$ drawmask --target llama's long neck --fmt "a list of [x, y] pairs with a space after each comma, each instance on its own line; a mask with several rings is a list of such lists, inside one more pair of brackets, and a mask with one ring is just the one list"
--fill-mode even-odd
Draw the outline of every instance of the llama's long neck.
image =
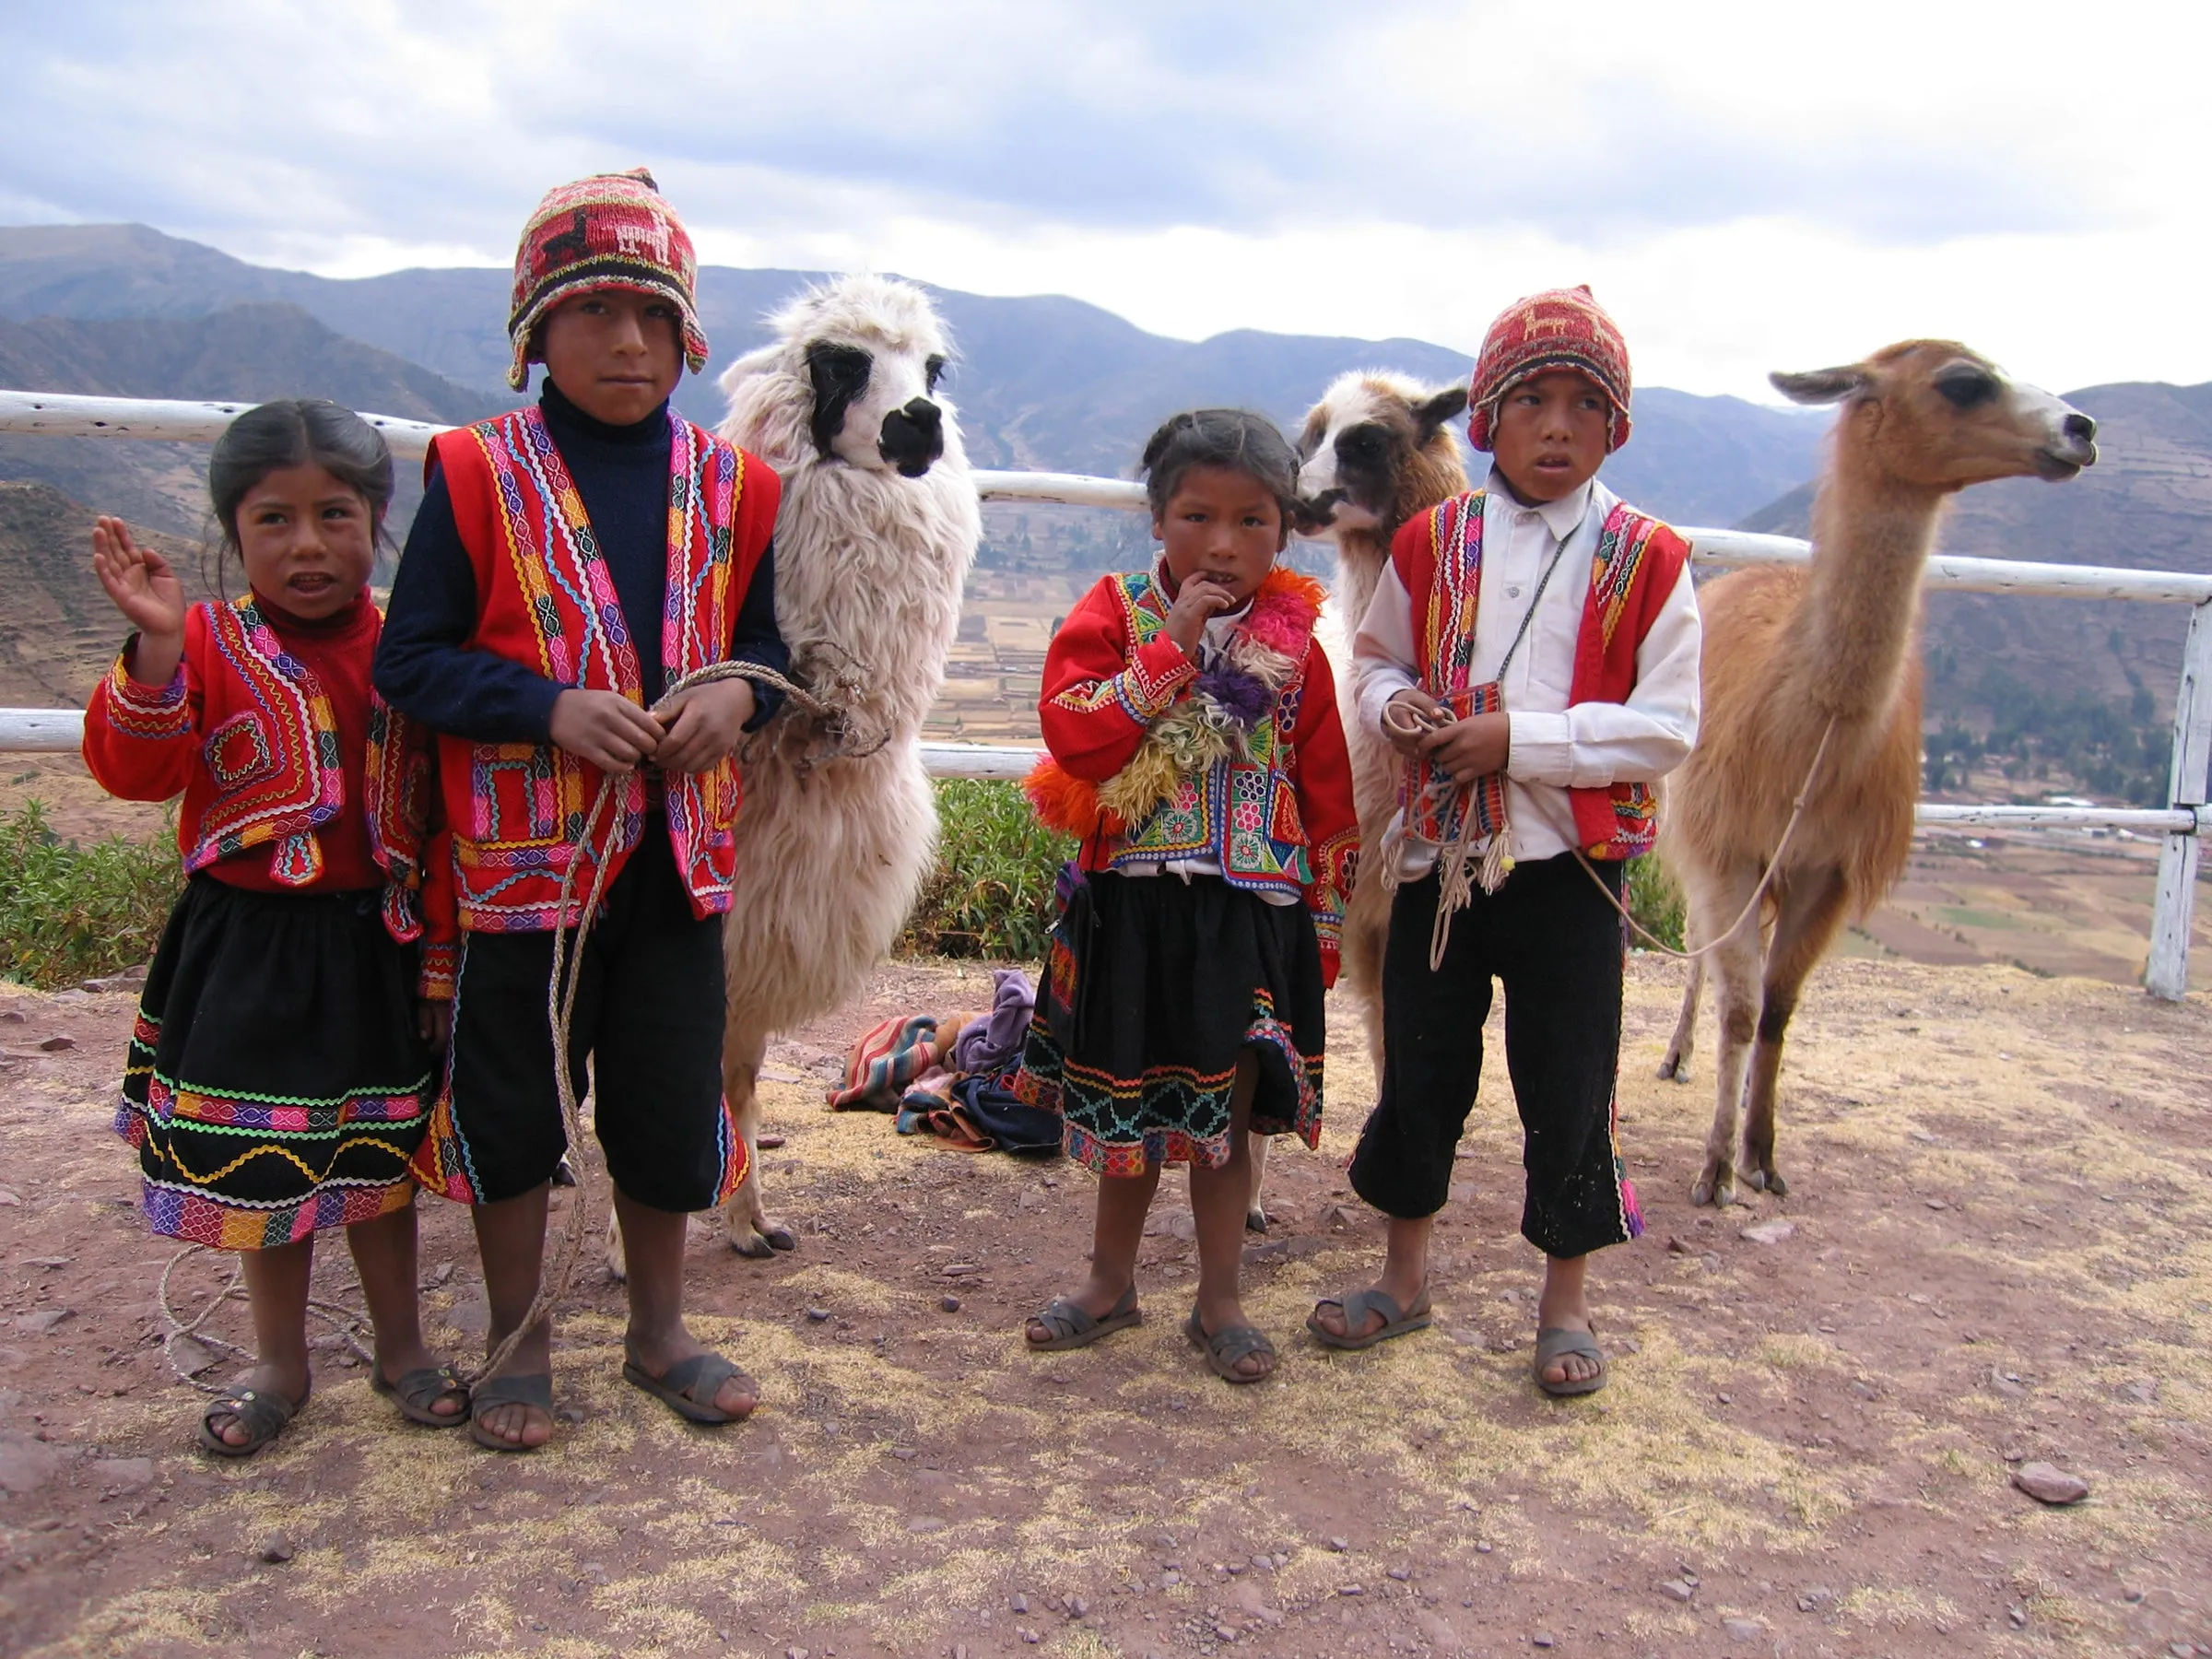
[[1381, 527], [1371, 530], [1340, 529], [1335, 535], [1338, 572], [1336, 584], [1337, 616], [1347, 648], [1370, 606], [1389, 557], [1390, 539]]
[[1820, 488], [1813, 512], [1813, 557], [1806, 598], [1790, 631], [1791, 647], [1781, 677], [1818, 712], [1847, 724], [1884, 724], [1896, 704], [1919, 640], [1922, 573], [1935, 541], [1947, 495], [1938, 490], [1900, 485], [1853, 455], [1846, 439]]

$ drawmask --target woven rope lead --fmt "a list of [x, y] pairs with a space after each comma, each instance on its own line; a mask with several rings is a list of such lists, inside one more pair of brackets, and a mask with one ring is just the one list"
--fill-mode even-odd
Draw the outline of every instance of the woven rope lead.
[[[554, 1056], [554, 1073], [564, 1133], [575, 1159], [576, 1186], [559, 1236], [525, 1316], [464, 1380], [470, 1386], [497, 1374], [527, 1334], [547, 1318], [567, 1292], [591, 1229], [592, 1184], [584, 1159], [581, 1112], [568, 1060], [573, 1010], [581, 982], [583, 948], [606, 888], [610, 861], [604, 855], [594, 858], [593, 881], [573, 929], [556, 924], [547, 989], [547, 1015]], [[781, 675], [751, 663], [715, 663], [679, 678], [653, 707], [652, 713], [664, 714], [681, 695], [705, 685], [740, 678], [777, 689], [802, 711], [823, 724], [831, 743], [829, 758], [858, 758], [887, 747], [891, 732], [867, 728], [848, 711]], [[578, 839], [579, 853], [594, 844], [620, 778], [614, 773], [603, 777]], [[570, 912], [577, 859], [571, 859], [562, 873], [555, 919], [564, 923]], [[862, 688], [849, 667], [836, 677], [841, 689]]]
[[[1836, 717], [1830, 716], [1793, 804], [1792, 813], [1748, 900], [1726, 931], [1694, 950], [1677, 949], [1657, 939], [1611, 891], [1581, 848], [1573, 849], [1575, 858], [1610, 905], [1651, 949], [1677, 960], [1696, 960], [1727, 945], [1757, 912], [1772, 885], [1786, 851], [1803, 818], [1809, 794], [1818, 776], [1836, 727]], [[1463, 813], [1451, 841], [1440, 850], [1441, 877], [1438, 902], [1432, 924], [1430, 961], [1430, 971], [1440, 971], [1449, 939], [1453, 914], [1471, 902], [1471, 887], [1465, 871], [1471, 856], [1465, 836], [1470, 813]], [[1394, 701], [1385, 705], [1382, 719], [1387, 729], [1401, 735], [1442, 729], [1451, 722], [1438, 723], [1406, 708]], [[1485, 891], [1494, 891], [1512, 865], [1502, 850], [1506, 837], [1502, 830], [1491, 837], [1480, 873]]]

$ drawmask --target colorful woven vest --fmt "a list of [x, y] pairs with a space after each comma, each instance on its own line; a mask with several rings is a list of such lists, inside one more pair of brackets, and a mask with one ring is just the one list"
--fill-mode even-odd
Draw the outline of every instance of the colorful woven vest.
[[[614, 691], [643, 705], [642, 677], [631, 637], [579, 491], [535, 406], [436, 439], [431, 459], [442, 468], [477, 579], [479, 620], [469, 644], [501, 654], [565, 687]], [[602, 825], [595, 846], [580, 845], [603, 773], [551, 743], [484, 744], [441, 735], [439, 768], [447, 824], [452, 828], [460, 924], [477, 931], [529, 931], [574, 924], [596, 860], [607, 861], [610, 878], [641, 839], [648, 797], [641, 772], [620, 780], [612, 826]], [[736, 612], [771, 534], [780, 490], [772, 470], [673, 412], [662, 666], [669, 682], [724, 657]], [[734, 760], [706, 774], [665, 777], [665, 811], [678, 869], [698, 916], [726, 912], [735, 868], [733, 825], [741, 792]], [[576, 865], [570, 913], [556, 918], [561, 873]]]
[[[1688, 545], [1665, 524], [1618, 502], [1606, 517], [1594, 549], [1569, 702], [1624, 701], [1635, 687], [1635, 653], [1688, 558]], [[1426, 547], [1410, 566], [1401, 559], [1397, 574], [1413, 600], [1418, 675], [1422, 688], [1462, 717], [1492, 710], [1495, 688], [1472, 683], [1486, 492], [1477, 490], [1451, 499], [1430, 511]], [[1470, 840], [1488, 833], [1504, 821], [1502, 777], [1488, 777], [1475, 790], [1460, 790], [1425, 759], [1403, 769], [1400, 801], [1409, 834], [1436, 844], [1450, 842], [1469, 809], [1478, 816], [1467, 828]], [[1648, 783], [1625, 782], [1606, 787], [1569, 789], [1579, 840], [1590, 858], [1628, 859], [1649, 851], [1656, 835], [1656, 797]]]
[[[1096, 787], [1073, 779], [1048, 757], [1032, 774], [1027, 788], [1041, 819], [1050, 826], [1086, 838], [1103, 830], [1119, 840], [1107, 865], [1116, 869], [1194, 857], [1212, 857], [1230, 886], [1301, 893], [1312, 879], [1296, 791], [1290, 778], [1288, 735], [1297, 725], [1306, 650], [1323, 592], [1311, 579], [1278, 566], [1261, 588], [1262, 601], [1277, 592], [1294, 601], [1304, 618], [1291, 677], [1229, 754], [1200, 766], [1180, 766], [1175, 750], [1188, 744], [1147, 745], [1121, 774]], [[1171, 601], [1152, 572], [1131, 572], [1113, 578], [1131, 651], [1148, 645], [1165, 631]], [[1143, 817], [1121, 806], [1142, 802]], [[1186, 688], [1176, 706], [1193, 696]]]
[[324, 864], [315, 830], [343, 809], [345, 792], [336, 724], [328, 697], [312, 671], [287, 652], [250, 595], [234, 602], [201, 605], [221, 672], [206, 676], [202, 757], [218, 794], [201, 818], [199, 840], [183, 860], [188, 874], [272, 841], [271, 874], [281, 884], [301, 888], [316, 880]]

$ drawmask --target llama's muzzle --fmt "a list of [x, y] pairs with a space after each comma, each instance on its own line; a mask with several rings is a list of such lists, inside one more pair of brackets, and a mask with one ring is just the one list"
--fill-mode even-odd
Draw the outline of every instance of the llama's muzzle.
[[935, 402], [919, 395], [884, 417], [879, 434], [878, 450], [884, 461], [906, 477], [923, 477], [946, 451], [942, 411]]

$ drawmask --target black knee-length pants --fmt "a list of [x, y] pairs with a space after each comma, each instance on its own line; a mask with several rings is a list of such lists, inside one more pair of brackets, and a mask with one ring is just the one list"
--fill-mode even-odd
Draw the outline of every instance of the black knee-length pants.
[[[1431, 972], [1428, 957], [1441, 880], [1436, 873], [1400, 888], [1394, 903], [1383, 972], [1385, 1060], [1380, 1100], [1367, 1123], [1350, 1168], [1352, 1186], [1363, 1199], [1394, 1218], [1414, 1218], [1437, 1213], [1448, 1197], [1454, 1149], [1476, 1100], [1494, 977], [1504, 987], [1506, 1062], [1524, 1134], [1523, 1235], [1546, 1253], [1570, 1258], [1636, 1237], [1643, 1228], [1615, 1136], [1615, 1094], [1622, 1011], [1623, 935], [1619, 917], [1571, 854], [1518, 865], [1495, 895], [1476, 890], [1470, 907], [1454, 916], [1442, 967]], [[1624, 872], [1617, 862], [1594, 865], [1617, 897]]]

